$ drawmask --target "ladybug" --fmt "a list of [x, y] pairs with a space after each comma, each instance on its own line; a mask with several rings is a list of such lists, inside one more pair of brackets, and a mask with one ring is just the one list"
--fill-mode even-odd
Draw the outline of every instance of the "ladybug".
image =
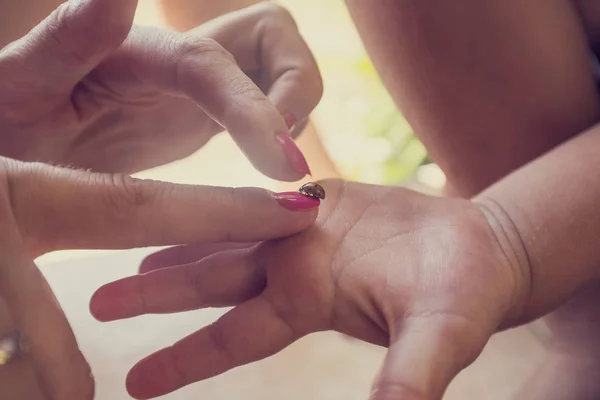
[[324, 200], [326, 196], [324, 188], [318, 184], [313, 182], [309, 182], [300, 187], [299, 193], [306, 196], [320, 199]]

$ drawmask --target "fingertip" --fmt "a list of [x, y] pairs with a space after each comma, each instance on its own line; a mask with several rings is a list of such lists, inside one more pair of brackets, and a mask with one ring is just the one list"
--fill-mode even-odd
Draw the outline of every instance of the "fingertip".
[[102, 301], [103, 295], [102, 293], [103, 289], [102, 287], [96, 291], [92, 296], [90, 300], [89, 306], [89, 310], [91, 314], [94, 318], [100, 322], [108, 322], [108, 319], [106, 318], [106, 314], [104, 305]]
[[133, 367], [128, 374], [126, 378], [126, 389], [129, 395], [135, 399], [140, 400], [151, 399], [151, 391], [152, 381], [145, 379], [142, 369], [140, 368], [138, 364]]
[[160, 263], [160, 252], [159, 252], [148, 255], [141, 262], [138, 268], [138, 274], [144, 274], [152, 271], [158, 268], [158, 266]]
[[101, 322], [108, 322], [120, 319], [129, 318], [139, 315], [139, 302], [133, 294], [139, 293], [139, 280], [134, 276], [110, 283], [99, 288], [93, 295], [90, 301], [90, 312], [95, 319]]
[[151, 355], [137, 363], [129, 372], [126, 378], [126, 388], [128, 393], [134, 398], [140, 400], [151, 399], [171, 392], [177, 389], [177, 372], [172, 368], [167, 367], [172, 363], [167, 348]]

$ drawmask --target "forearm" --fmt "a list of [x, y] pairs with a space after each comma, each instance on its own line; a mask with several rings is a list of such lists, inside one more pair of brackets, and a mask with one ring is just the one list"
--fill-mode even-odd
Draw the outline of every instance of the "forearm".
[[192, 29], [205, 22], [218, 17], [222, 15], [260, 2], [260, 0], [222, 0], [218, 1], [210, 0], [161, 0], [161, 4], [167, 23], [174, 28], [180, 31], [186, 31]]
[[571, 2], [523, 2], [519, 0], [462, 0], [447, 2], [428, 0], [381, 0], [374, 2], [359, 0], [346, 0], [366, 47], [392, 96], [434, 159], [442, 168], [457, 191], [464, 196], [472, 196], [507, 174], [592, 125], [596, 120], [600, 109], [591, 71], [589, 54], [580, 24]]
[[524, 308], [517, 313], [522, 321], [541, 316], [563, 302], [576, 291], [600, 277], [600, 246], [597, 241], [600, 236], [600, 213], [597, 208], [600, 198], [600, 179], [596, 176], [600, 169], [600, 124], [496, 183], [476, 198], [494, 217], [490, 219], [495, 227], [499, 237], [510, 251], [506, 254], [516, 254], [520, 269], [528, 279], [524, 280], [523, 292], [528, 294], [522, 302]]

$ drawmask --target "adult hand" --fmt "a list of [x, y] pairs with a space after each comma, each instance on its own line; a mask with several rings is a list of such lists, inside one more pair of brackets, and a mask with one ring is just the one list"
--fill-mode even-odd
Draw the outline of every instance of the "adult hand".
[[127, 379], [129, 393], [140, 400], [156, 397], [239, 366], [273, 355], [303, 336], [318, 331], [335, 330], [378, 345], [389, 346], [388, 355], [374, 388], [372, 400], [405, 399], [440, 399], [450, 381], [479, 355], [492, 333], [523, 318], [529, 286], [528, 271], [521, 268], [518, 257], [494, 222], [495, 209], [465, 200], [428, 197], [404, 189], [326, 181], [327, 198], [321, 206], [317, 223], [305, 231], [290, 238], [228, 249], [229, 244], [176, 247], [151, 255], [141, 266], [141, 274], [106, 285], [95, 292], [90, 308], [97, 319], [107, 321], [155, 313], [171, 313], [205, 307], [236, 306], [220, 319], [170, 347], [153, 354], [132, 368]]
[[304, 158], [290, 137], [288, 127], [305, 118], [317, 104], [322, 92], [321, 80], [314, 60], [289, 13], [277, 5], [263, 4], [237, 12], [185, 34], [132, 26], [137, 0], [72, 0], [65, 3], [25, 37], [3, 49], [0, 55], [0, 146], [2, 154], [16, 159], [71, 164], [101, 172], [131, 173], [167, 163], [187, 156], [205, 144], [212, 136], [226, 128], [257, 169], [275, 179], [295, 181], [310, 172]]
[[[308, 227], [315, 219], [319, 201], [297, 194], [274, 194], [263, 189], [204, 187], [180, 185], [136, 180], [124, 175], [100, 174], [55, 168], [42, 164], [22, 163], [0, 157], [0, 217], [3, 222], [0, 232], [0, 250], [3, 255], [0, 264], [0, 294], [13, 320], [14, 326], [26, 335], [29, 349], [22, 361], [32, 363], [46, 398], [50, 400], [88, 400], [93, 398], [93, 378], [66, 319], [46, 282], [32, 260], [43, 253], [64, 249], [119, 249], [145, 246], [224, 241], [243, 242], [288, 236]], [[25, 382], [26, 375], [18, 374], [19, 380], [7, 382], [11, 369], [21, 364], [17, 362], [0, 366], [0, 379], [3, 398], [17, 398], [10, 393], [19, 393], [19, 388], [37, 382]]]

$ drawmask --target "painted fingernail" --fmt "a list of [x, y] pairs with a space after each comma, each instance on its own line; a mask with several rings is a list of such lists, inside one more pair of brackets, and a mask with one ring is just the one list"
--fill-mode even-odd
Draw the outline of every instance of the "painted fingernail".
[[285, 208], [292, 211], [305, 211], [314, 209], [319, 207], [320, 203], [319, 199], [310, 197], [300, 194], [297, 192], [285, 192], [283, 193], [276, 193], [275, 197], [279, 203], [281, 205]]
[[304, 156], [291, 137], [288, 133], [282, 132], [276, 134], [276, 139], [281, 145], [289, 160], [295, 169], [306, 176], [307, 175], [312, 175]]
[[296, 123], [297, 121], [296, 117], [292, 114], [290, 113], [288, 113], [284, 115], [284, 119], [288, 129], [291, 131]]

